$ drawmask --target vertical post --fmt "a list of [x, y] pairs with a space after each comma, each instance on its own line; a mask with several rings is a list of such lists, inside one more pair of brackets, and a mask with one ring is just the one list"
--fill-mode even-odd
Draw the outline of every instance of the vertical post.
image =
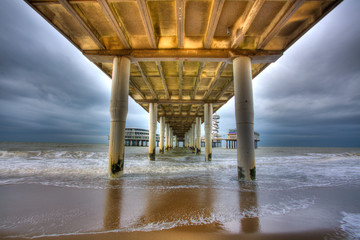
[[200, 117], [196, 117], [196, 123], [195, 127], [196, 131], [195, 129], [196, 133], [195, 131], [196, 136], [195, 140], [196, 154], [200, 154], [201, 152], [201, 119]]
[[205, 161], [211, 161], [212, 157], [212, 142], [211, 138], [212, 126], [212, 118], [213, 108], [212, 104], [205, 104], [204, 107], [204, 120], [205, 138]]
[[188, 134], [188, 139], [189, 145], [188, 146], [190, 150], [192, 149], [192, 145], [191, 138], [192, 129], [190, 127]]
[[195, 153], [195, 125], [197, 124], [193, 123], [192, 125], [191, 132], [191, 136], [192, 148], [192, 152]]
[[186, 148], [187, 146], [187, 133], [185, 133], [184, 138], [183, 147]]
[[156, 148], [156, 138], [157, 120], [157, 103], [150, 103], [149, 106], [149, 156], [148, 154], [149, 160], [155, 160]]
[[160, 153], [163, 154], [164, 152], [164, 143], [165, 127], [165, 117], [160, 117], [160, 147], [159, 145], [160, 149]]
[[253, 130], [254, 120], [253, 97], [252, 86], [251, 59], [248, 57], [238, 57], [233, 60], [234, 84], [235, 106], [235, 110], [237, 133], [237, 144], [238, 175], [239, 179], [252, 180], [256, 178], [254, 143], [254, 132]]
[[112, 178], [116, 178], [120, 177], [123, 173], [124, 163], [124, 154], [125, 132], [126, 119], [128, 111], [128, 99], [129, 87], [130, 65], [130, 60], [125, 57], [114, 57], [113, 62], [112, 83], [111, 96], [110, 109], [111, 123], [110, 130], [109, 153], [109, 176]]
[[175, 136], [175, 148], [179, 147], [178, 146], [178, 140], [176, 134]]
[[173, 149], [173, 131], [171, 127], [170, 130], [170, 149]]
[[166, 124], [165, 125], [165, 131], [166, 129], [165, 134], [165, 150], [168, 151], [169, 149], [169, 127], [168, 123]]

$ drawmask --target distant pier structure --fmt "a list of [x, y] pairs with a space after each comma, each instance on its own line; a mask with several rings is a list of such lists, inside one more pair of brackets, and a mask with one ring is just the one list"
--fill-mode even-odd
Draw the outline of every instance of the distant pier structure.
[[[226, 148], [236, 148], [237, 146], [237, 130], [235, 129], [229, 129], [227, 138], [223, 140], [226, 140]], [[254, 147], [256, 148], [258, 147], [258, 143], [260, 140], [260, 134], [256, 132], [254, 132]]]
[[[149, 130], [145, 129], [137, 128], [126, 128], [125, 131], [125, 146], [148, 146], [149, 142]], [[160, 138], [159, 134], [156, 134], [156, 145], [159, 146]]]
[[227, 102], [234, 97], [237, 135], [237, 165], [238, 178], [247, 180], [256, 179], [255, 155], [253, 139], [254, 114], [252, 80], [271, 64], [276, 61], [299, 39], [343, 0], [172, 0], [168, 1], [156, 0], [125, 1], [121, 0], [25, 0], [35, 11], [45, 19], [91, 61], [112, 79], [110, 106], [110, 133], [108, 170], [111, 178], [122, 177], [124, 170], [124, 148], [129, 96], [144, 109], [149, 112], [149, 160], [156, 161], [156, 140], [157, 122], [160, 122], [160, 153], [171, 150], [175, 140], [175, 147], [180, 140], [197, 154], [201, 154], [201, 124], [204, 123], [205, 141], [205, 161], [211, 161], [212, 153], [212, 115]]
[[[212, 117], [212, 126], [211, 137], [212, 147], [222, 147], [222, 144], [221, 135], [219, 135], [219, 122], [220, 116], [217, 114], [213, 114]], [[204, 135], [201, 139], [201, 147], [205, 147], [205, 138]]]

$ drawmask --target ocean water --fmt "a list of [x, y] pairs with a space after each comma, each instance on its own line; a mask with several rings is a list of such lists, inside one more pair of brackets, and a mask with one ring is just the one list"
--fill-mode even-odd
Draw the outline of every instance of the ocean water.
[[[146, 147], [127, 147], [125, 151], [125, 168], [124, 177], [119, 180], [110, 180], [107, 173], [108, 145], [92, 144], [18, 143], [2, 143], [0, 145], [0, 194], [0, 228], [0, 232], [8, 236], [34, 237], [38, 236], [111, 231], [148, 231], [205, 225], [221, 231], [233, 233], [309, 231], [319, 229], [332, 230], [327, 239], [360, 239], [360, 149], [334, 148], [309, 148], [259, 147], [256, 151], [257, 180], [252, 182], [237, 182], [237, 172], [236, 149], [213, 148], [213, 161], [204, 162], [204, 155], [195, 155], [183, 148], [175, 149], [162, 155], [158, 154], [155, 162], [148, 161]], [[25, 186], [22, 195], [14, 190], [17, 186]]]

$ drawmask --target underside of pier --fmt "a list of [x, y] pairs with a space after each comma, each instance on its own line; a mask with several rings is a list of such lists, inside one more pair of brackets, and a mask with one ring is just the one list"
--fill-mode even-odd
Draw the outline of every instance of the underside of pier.
[[[147, 111], [151, 114], [150, 130], [156, 131], [156, 121], [163, 122], [160, 131], [162, 136], [173, 136], [197, 147], [198, 130], [197, 124], [208, 119], [207, 112], [215, 112], [224, 104], [235, 95], [238, 136], [238, 144], [253, 134], [253, 113], [251, 80], [264, 70], [270, 63], [274, 62], [296, 41], [342, 1], [340, 0], [27, 0], [26, 2], [61, 33], [91, 61], [117, 83], [113, 83], [111, 108], [112, 126], [109, 145], [118, 150], [110, 149], [110, 158], [109, 163], [111, 175], [118, 176], [123, 169], [123, 139], [127, 110], [127, 100], [123, 95], [130, 96]], [[249, 178], [248, 173], [249, 168], [255, 170], [255, 160], [240, 160], [244, 158], [254, 158], [245, 153], [251, 145], [238, 145], [239, 177]], [[148, 152], [155, 160], [155, 149]], [[211, 153], [207, 147], [207, 161]], [[251, 162], [243, 165], [243, 161]], [[189, 136], [195, 137], [190, 141]]]

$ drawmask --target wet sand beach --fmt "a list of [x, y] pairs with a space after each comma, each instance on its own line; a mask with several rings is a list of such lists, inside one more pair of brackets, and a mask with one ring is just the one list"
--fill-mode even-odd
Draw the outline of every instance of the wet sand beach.
[[[298, 173], [297, 167], [282, 166], [288, 168], [286, 173], [276, 172], [279, 166], [262, 162], [260, 154], [258, 181], [250, 182], [240, 182], [236, 180], [236, 174], [231, 165], [217, 163], [216, 156], [213, 163], [203, 164], [203, 158], [195, 156], [190, 157], [182, 150], [176, 150], [171, 162], [168, 155], [158, 158], [158, 163], [150, 163], [145, 159], [138, 159], [137, 152], [143, 148], [131, 148], [127, 152], [138, 160], [129, 160], [129, 168], [134, 170], [126, 173], [122, 179], [110, 180], [102, 172], [97, 176], [80, 175], [78, 171], [76, 177], [71, 175], [71, 171], [60, 167], [51, 175], [41, 175], [40, 166], [35, 167], [37, 178], [25, 174], [16, 176], [15, 172], [3, 179], [0, 188], [0, 238], [5, 239], [22, 239], [26, 238], [47, 239], [236, 239], [357, 239], [359, 232], [358, 222], [360, 210], [360, 187], [356, 164], [352, 167], [354, 174], [344, 168], [348, 175], [343, 178], [331, 177], [330, 169], [324, 169], [321, 163], [325, 159], [312, 159], [310, 164], [317, 175], [312, 179], [312, 174]], [[335, 169], [335, 164], [340, 159], [334, 159], [327, 159], [325, 163]], [[224, 160], [234, 152], [219, 149]], [[309, 162], [302, 161], [301, 167], [308, 169]], [[289, 156], [281, 150], [277, 155]], [[354, 157], [352, 164], [357, 163], [359, 158]], [[270, 154], [267, 154], [265, 162], [270, 160]], [[322, 176], [318, 170], [327, 171]], [[344, 175], [339, 166], [337, 172]], [[60, 166], [70, 164], [63, 161]], [[179, 164], [186, 169], [179, 170]], [[202, 167], [192, 171], [197, 165]], [[71, 153], [72, 158], [77, 154]], [[330, 183], [330, 179], [337, 180]], [[339, 161], [351, 161], [345, 159]]]

